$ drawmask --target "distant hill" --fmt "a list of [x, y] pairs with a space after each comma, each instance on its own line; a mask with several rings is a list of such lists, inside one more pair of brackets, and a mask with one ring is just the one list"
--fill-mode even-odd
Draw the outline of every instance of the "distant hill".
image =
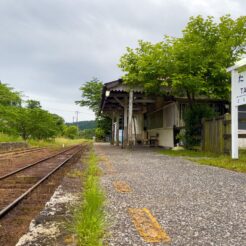
[[78, 121], [78, 123], [65, 123], [68, 125], [76, 125], [78, 124], [79, 129], [82, 130], [87, 129], [91, 129], [96, 128], [96, 122], [93, 120], [89, 121]]

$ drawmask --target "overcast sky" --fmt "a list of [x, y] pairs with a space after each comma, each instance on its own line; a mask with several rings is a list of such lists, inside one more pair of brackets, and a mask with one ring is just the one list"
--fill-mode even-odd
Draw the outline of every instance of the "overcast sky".
[[120, 56], [124, 53], [127, 46], [135, 47], [139, 39], [155, 42], [160, 41], [164, 35], [179, 36], [190, 16], [195, 16], [200, 14], [204, 16], [211, 15], [217, 18], [228, 13], [235, 18], [246, 14], [246, 0], [102, 0], [0, 0], [0, 80], [10, 85], [19, 91], [23, 91], [26, 99], [40, 100], [43, 108], [60, 115], [68, 122], [72, 121], [75, 111], [79, 111], [79, 120], [87, 120], [94, 119], [94, 115], [90, 110], [76, 106], [73, 101], [80, 99], [81, 95], [79, 88], [84, 82], [96, 77], [105, 82], [111, 81], [120, 78], [122, 73], [117, 66]]

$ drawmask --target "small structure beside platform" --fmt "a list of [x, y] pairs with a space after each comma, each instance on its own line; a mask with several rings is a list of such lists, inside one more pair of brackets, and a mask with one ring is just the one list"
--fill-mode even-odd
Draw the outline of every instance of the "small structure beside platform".
[[[183, 118], [184, 112], [188, 106], [188, 99], [175, 97], [171, 95], [159, 96], [161, 95], [148, 94], [140, 87], [130, 87], [123, 83], [123, 79], [118, 79], [118, 80], [110, 82], [104, 84], [102, 92], [101, 113], [112, 118], [112, 131], [111, 144], [126, 146], [130, 147], [134, 145], [141, 144], [152, 146], [173, 147], [178, 144], [177, 135], [184, 126], [184, 122]], [[198, 102], [208, 104], [216, 110], [219, 114], [223, 114], [227, 112], [226, 105], [229, 102], [222, 100], [197, 99]]]

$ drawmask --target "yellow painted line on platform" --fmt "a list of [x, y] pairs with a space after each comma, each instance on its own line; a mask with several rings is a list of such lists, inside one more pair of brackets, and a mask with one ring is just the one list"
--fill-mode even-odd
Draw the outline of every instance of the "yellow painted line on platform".
[[131, 187], [129, 186], [127, 182], [123, 181], [114, 181], [113, 184], [115, 188], [116, 191], [119, 192], [124, 193], [128, 193], [132, 191]]
[[129, 208], [128, 211], [136, 228], [140, 235], [144, 240], [144, 241], [149, 243], [166, 242], [170, 242], [170, 238], [167, 234], [164, 229], [162, 229], [160, 225], [156, 219], [147, 208]]

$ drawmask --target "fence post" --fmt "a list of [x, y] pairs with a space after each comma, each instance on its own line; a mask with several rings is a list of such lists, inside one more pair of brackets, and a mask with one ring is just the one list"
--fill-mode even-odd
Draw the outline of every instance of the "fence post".
[[202, 118], [201, 123], [202, 123], [201, 138], [201, 150], [204, 151], [205, 149], [205, 118]]
[[230, 153], [231, 152], [230, 148], [231, 138], [229, 136], [231, 133], [230, 127], [230, 123], [231, 117], [229, 113], [226, 113], [224, 116], [224, 135], [223, 139], [224, 143], [224, 154]]

